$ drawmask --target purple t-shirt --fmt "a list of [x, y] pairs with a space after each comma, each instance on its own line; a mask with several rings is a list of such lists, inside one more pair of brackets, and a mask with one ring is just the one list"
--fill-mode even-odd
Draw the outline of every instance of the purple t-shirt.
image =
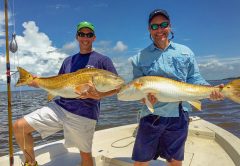
[[[59, 74], [69, 73], [74, 72], [80, 69], [85, 68], [97, 68], [107, 70], [113, 73], [117, 74], [117, 72], [110, 58], [107, 57], [94, 51], [93, 52], [86, 54], [81, 54], [79, 53], [69, 57], [65, 59], [60, 69]], [[99, 100], [89, 99], [73, 99], [60, 97], [60, 99], [56, 99], [55, 102], [57, 104], [66, 110], [74, 114], [88, 118], [96, 120], [98, 119], [100, 111], [100, 102]]]

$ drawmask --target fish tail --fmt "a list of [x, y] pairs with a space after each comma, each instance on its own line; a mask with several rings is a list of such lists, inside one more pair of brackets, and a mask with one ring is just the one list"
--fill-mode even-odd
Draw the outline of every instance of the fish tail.
[[225, 96], [231, 100], [235, 102], [240, 104], [240, 79], [236, 79], [232, 81], [225, 85], [222, 91]]
[[27, 71], [24, 69], [20, 67], [17, 67], [17, 69], [19, 73], [19, 78], [17, 83], [16, 86], [21, 86], [26, 85], [32, 82], [33, 78], [32, 74], [31, 74]]

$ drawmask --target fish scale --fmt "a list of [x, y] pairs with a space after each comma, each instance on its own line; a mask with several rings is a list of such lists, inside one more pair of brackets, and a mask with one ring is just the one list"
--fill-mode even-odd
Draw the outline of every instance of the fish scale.
[[102, 69], [98, 69], [94, 68], [89, 69], [87, 68], [81, 69], [75, 72], [63, 74], [55, 76], [49, 77], [41, 77], [33, 78], [32, 74], [20, 67], [18, 67], [18, 72], [19, 70], [20, 77], [16, 85], [17, 86], [21, 86], [30, 84], [34, 81], [38, 87], [45, 90], [49, 92], [49, 99], [50, 99], [55, 96], [60, 96], [66, 98], [74, 98], [78, 97], [81, 93], [85, 92], [89, 89], [89, 85], [95, 87], [96, 90], [100, 92], [106, 92], [111, 91], [117, 89], [123, 85], [124, 84], [124, 80], [120, 77], [113, 73]]
[[201, 108], [201, 104], [199, 100], [205, 99], [209, 98], [211, 93], [214, 91], [218, 91], [222, 93], [225, 97], [230, 99], [240, 104], [240, 79], [233, 80], [224, 86], [223, 88], [191, 84], [170, 79], [158, 76], [144, 76], [136, 79], [123, 86], [118, 94], [118, 99], [124, 101], [131, 101], [140, 100], [144, 98], [148, 107], [150, 111], [153, 111], [153, 107], [147, 97], [149, 93], [153, 94], [159, 102], [172, 102], [187, 101], [195, 107], [200, 110]]

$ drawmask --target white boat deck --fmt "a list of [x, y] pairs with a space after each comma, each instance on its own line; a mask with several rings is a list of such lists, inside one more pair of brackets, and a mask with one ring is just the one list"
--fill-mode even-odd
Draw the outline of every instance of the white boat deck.
[[[190, 123], [189, 134], [186, 144], [185, 157], [183, 164], [185, 166], [211, 166], [215, 165], [230, 166], [240, 166], [240, 139], [228, 132], [212, 124], [201, 119], [197, 119]], [[135, 138], [132, 136], [137, 125], [133, 124], [99, 131], [95, 132], [93, 147], [93, 153], [94, 161], [96, 166], [129, 166], [133, 165], [133, 161], [131, 160], [132, 150]], [[80, 162], [80, 158], [78, 150], [75, 148], [70, 148], [66, 149], [63, 144], [63, 140], [41, 146], [36, 148], [36, 158], [39, 164], [45, 166], [77, 166]], [[161, 166], [166, 165], [165, 160], [159, 158], [155, 161], [151, 161], [150, 166]], [[20, 166], [22, 155], [21, 153], [15, 153], [15, 166]], [[8, 156], [0, 157], [0, 166], [8, 166]]]

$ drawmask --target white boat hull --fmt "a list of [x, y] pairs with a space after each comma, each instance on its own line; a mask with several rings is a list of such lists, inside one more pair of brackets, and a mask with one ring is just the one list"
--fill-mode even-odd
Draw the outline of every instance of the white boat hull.
[[[189, 135], [186, 143], [185, 152], [185, 159], [182, 166], [211, 166], [213, 165], [240, 166], [240, 139], [223, 129], [204, 120], [198, 118], [198, 119], [190, 123], [189, 130]], [[137, 125], [133, 124], [97, 131], [94, 136], [93, 151], [94, 162], [96, 166], [133, 166], [133, 161], [131, 160], [132, 150], [135, 138], [132, 136]], [[64, 148], [64, 140], [62, 140], [40, 146], [35, 147], [36, 159], [40, 165], [47, 166], [74, 166], [79, 165], [81, 159], [78, 150], [75, 148]], [[14, 154], [14, 166], [20, 166], [23, 158], [22, 153], [19, 152]], [[155, 161], [151, 161], [150, 165], [152, 166], [159, 165], [166, 165], [165, 160], [160, 158]], [[9, 160], [8, 156], [0, 157], [0, 166], [5, 166], [9, 165]]]

